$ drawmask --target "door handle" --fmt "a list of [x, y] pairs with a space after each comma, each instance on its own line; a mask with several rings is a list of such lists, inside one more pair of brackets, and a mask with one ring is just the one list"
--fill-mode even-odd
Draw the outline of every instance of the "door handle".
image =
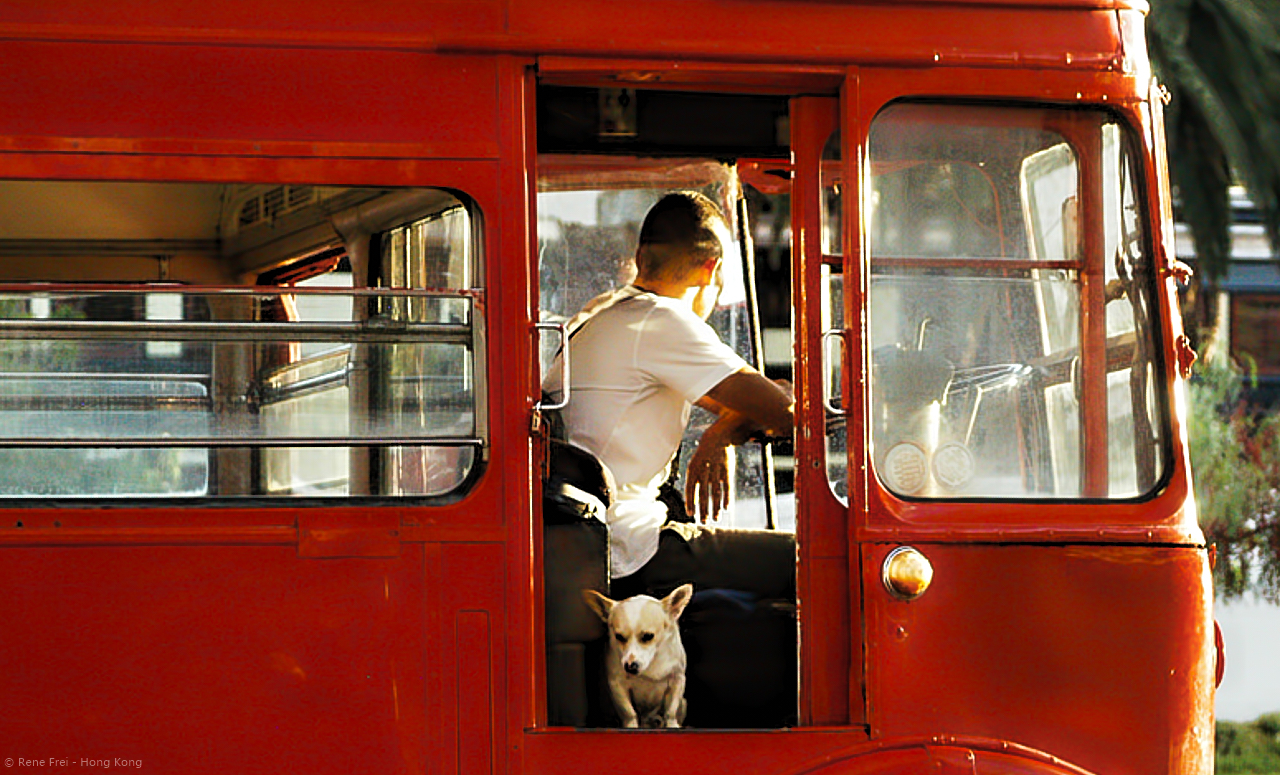
[[537, 322], [533, 325], [536, 331], [553, 331], [558, 332], [560, 340], [561, 372], [561, 378], [562, 392], [560, 401], [555, 403], [545, 403], [540, 399], [534, 406], [535, 412], [552, 411], [562, 409], [568, 405], [570, 396], [570, 364], [567, 329], [563, 322]]
[[833, 387], [838, 391], [839, 385], [833, 386], [831, 377], [833, 372], [829, 367], [828, 353], [829, 349], [828, 344], [830, 340], [835, 339], [840, 345], [840, 360], [843, 365], [844, 358], [844, 329], [833, 328], [822, 333], [821, 346], [822, 354], [821, 358], [823, 397], [823, 407], [830, 415], [843, 418], [846, 414], [846, 409], [833, 405]]

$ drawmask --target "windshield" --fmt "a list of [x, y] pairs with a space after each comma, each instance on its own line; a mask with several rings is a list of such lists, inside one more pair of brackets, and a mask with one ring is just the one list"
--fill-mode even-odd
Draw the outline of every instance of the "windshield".
[[1153, 276], [1135, 159], [1127, 129], [1103, 112], [900, 103], [883, 111], [872, 125], [870, 141], [869, 238], [871, 249], [872, 436], [875, 466], [881, 482], [898, 495], [929, 498], [1133, 498], [1154, 490], [1166, 466], [1166, 426], [1160, 406], [1162, 372], [1156, 361]]

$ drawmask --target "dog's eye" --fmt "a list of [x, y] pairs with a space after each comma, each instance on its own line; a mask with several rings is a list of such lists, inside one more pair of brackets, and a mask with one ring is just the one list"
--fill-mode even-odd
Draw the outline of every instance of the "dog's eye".
[[653, 633], [645, 632], [640, 635], [639, 638], [642, 643], [646, 643], [650, 642], [654, 639], [655, 635]]
[[623, 634], [619, 633], [615, 633], [615, 637], [617, 641], [621, 643], [625, 643], [627, 639]]

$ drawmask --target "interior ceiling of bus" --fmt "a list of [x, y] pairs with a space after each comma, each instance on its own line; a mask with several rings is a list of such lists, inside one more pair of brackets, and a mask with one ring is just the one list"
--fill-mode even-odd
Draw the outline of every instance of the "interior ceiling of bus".
[[[448, 192], [428, 189], [361, 189], [298, 185], [69, 181], [0, 181], [0, 280], [62, 280], [62, 275], [88, 277], [103, 281], [157, 279], [197, 282], [251, 282], [258, 273], [305, 255], [344, 244], [342, 233], [372, 233], [457, 204]], [[154, 277], [156, 261], [165, 261], [164, 276]]]
[[223, 204], [228, 186], [212, 184], [112, 183], [92, 183], [69, 181], [6, 181], [0, 187], [0, 233], [4, 240], [217, 240]]
[[[787, 157], [789, 153], [788, 99], [782, 96], [649, 90], [622, 90], [542, 85], [538, 90], [537, 132], [539, 153], [567, 153], [571, 152], [642, 155], [689, 156], [728, 159], [747, 157]], [[619, 101], [623, 103], [616, 115], [612, 112]]]

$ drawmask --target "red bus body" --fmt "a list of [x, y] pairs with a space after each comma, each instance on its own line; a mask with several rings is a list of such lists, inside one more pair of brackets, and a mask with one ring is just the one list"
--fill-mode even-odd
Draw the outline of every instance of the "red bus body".
[[[752, 772], [1210, 773], [1212, 767], [1214, 650], [1208, 559], [1192, 499], [1185, 447], [1171, 227], [1159, 111], [1143, 44], [1144, 5], [1126, 0], [930, 0], [905, 6], [870, 1], [472, 0], [157, 3], [65, 1], [0, 7], [0, 180], [430, 187], [465, 193], [482, 217], [483, 276], [474, 307], [484, 315], [484, 463], [456, 497], [303, 502], [155, 500], [4, 501], [0, 509], [0, 758], [54, 773], [111, 765], [151, 772], [551, 773]], [[531, 431], [537, 398], [539, 90], [617, 88], [774, 97], [788, 104], [789, 157], [763, 160], [791, 173], [780, 185], [790, 196], [799, 626], [798, 723], [785, 729], [582, 730], [548, 725], [538, 433]], [[1102, 111], [1133, 131], [1148, 250], [1154, 255], [1154, 399], [1164, 410], [1162, 479], [1145, 497], [1106, 500], [1089, 488], [1107, 473], [1083, 474], [1077, 498], [903, 498], [877, 478], [871, 457], [868, 229], [846, 229], [837, 253], [821, 245], [823, 176], [844, 180], [843, 221], [863, 224], [870, 126], [886, 105], [908, 98]], [[824, 469], [822, 364], [833, 348], [817, 293], [824, 266], [844, 264], [840, 348], [846, 368], [835, 394], [849, 410], [847, 500], [834, 496]], [[0, 284], [141, 282], [138, 277], [87, 273], [84, 262], [25, 262], [16, 246], [0, 255]], [[887, 593], [880, 577], [887, 554], [909, 544], [929, 559], [933, 584], [909, 603]], [[215, 287], [237, 282], [173, 260], [166, 280]], [[1108, 357], [1084, 344], [1077, 360], [1084, 371]], [[823, 164], [823, 147], [838, 130], [840, 161]]]

